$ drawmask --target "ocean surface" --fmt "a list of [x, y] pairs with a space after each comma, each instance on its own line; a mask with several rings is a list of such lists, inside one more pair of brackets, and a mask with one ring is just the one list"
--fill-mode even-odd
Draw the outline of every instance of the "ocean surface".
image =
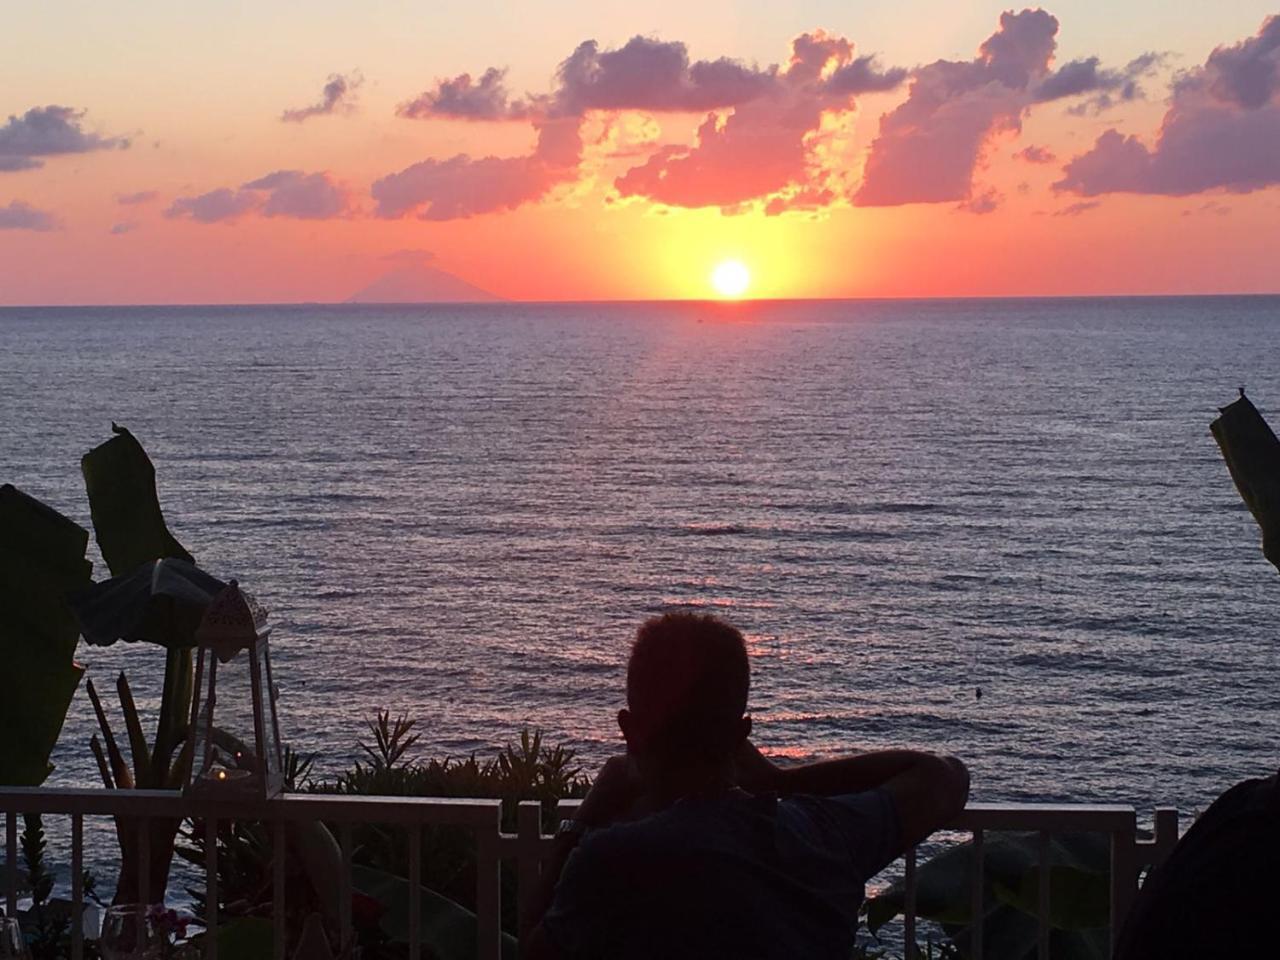
[[[0, 309], [0, 476], [89, 527], [78, 458], [123, 423], [151, 452], [169, 527], [211, 573], [237, 577], [273, 611], [273, 649], [285, 737], [331, 775], [356, 758], [365, 723], [380, 707], [418, 717], [422, 755], [485, 755], [530, 725], [594, 765], [620, 747], [615, 725], [629, 639], [646, 616], [687, 607], [724, 615], [748, 635], [754, 678], [750, 704], [762, 748], [797, 758], [905, 744], [956, 753], [972, 767], [974, 799], [1124, 802], [1200, 809], [1230, 783], [1280, 766], [1280, 586], [1207, 428], [1240, 387], [1280, 426], [1280, 298], [1216, 298], [575, 305]], [[124, 666], [146, 711], [157, 706], [164, 657], [152, 647], [80, 648], [101, 688]], [[51, 783], [93, 785], [91, 707], [81, 689], [62, 733]]]

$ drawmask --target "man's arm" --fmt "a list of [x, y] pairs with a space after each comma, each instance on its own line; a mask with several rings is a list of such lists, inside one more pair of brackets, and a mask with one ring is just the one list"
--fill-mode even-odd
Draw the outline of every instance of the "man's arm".
[[737, 757], [739, 784], [750, 791], [775, 791], [782, 794], [803, 793], [824, 796], [848, 794], [884, 787], [890, 793], [899, 821], [903, 848], [910, 847], [953, 820], [963, 811], [969, 792], [969, 774], [963, 763], [956, 758], [911, 750], [885, 750], [791, 767], [781, 767], [767, 759], [748, 740]]
[[[640, 795], [641, 785], [633, 764], [627, 756], [617, 756], [606, 762], [577, 811], [574, 818], [584, 830], [607, 826], [625, 814]], [[555, 839], [552, 855], [543, 865], [536, 894], [532, 899], [528, 915], [521, 918], [521, 940], [519, 957], [523, 960], [553, 960], [559, 955], [546, 933], [541, 921], [553, 902], [556, 887], [566, 863], [582, 836], [582, 832], [571, 832]]]

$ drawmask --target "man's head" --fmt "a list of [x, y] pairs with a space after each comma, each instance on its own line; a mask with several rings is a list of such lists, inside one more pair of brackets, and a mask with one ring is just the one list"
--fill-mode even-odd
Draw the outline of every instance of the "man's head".
[[629, 660], [627, 678], [627, 709], [620, 711], [618, 719], [630, 751], [645, 772], [712, 770], [725, 764], [750, 733], [750, 718], [745, 716], [749, 684], [749, 664], [743, 637], [738, 630], [713, 616], [684, 613], [671, 613], [645, 621], [638, 631]]

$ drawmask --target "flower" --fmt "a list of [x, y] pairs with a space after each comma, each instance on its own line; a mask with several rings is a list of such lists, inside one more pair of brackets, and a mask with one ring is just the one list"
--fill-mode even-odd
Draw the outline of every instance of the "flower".
[[377, 925], [386, 910], [385, 906], [381, 902], [374, 898], [359, 892], [354, 892], [352, 898], [352, 920], [354, 925], [361, 928], [369, 928]]

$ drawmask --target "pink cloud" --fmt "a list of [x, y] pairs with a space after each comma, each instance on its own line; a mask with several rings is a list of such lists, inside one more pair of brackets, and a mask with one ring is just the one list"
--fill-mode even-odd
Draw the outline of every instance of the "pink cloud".
[[331, 74], [323, 87], [320, 100], [316, 103], [305, 107], [286, 109], [280, 116], [282, 122], [300, 123], [317, 116], [324, 116], [352, 109], [351, 101], [355, 91], [363, 82], [363, 77], [358, 70], [350, 74]]
[[971, 198], [974, 171], [991, 137], [1000, 132], [1021, 130], [1021, 114], [1032, 100], [1031, 84], [1046, 77], [1055, 47], [1058, 20], [1041, 9], [1001, 14], [999, 29], [980, 46], [977, 58], [969, 61], [937, 61], [916, 70], [907, 100], [881, 118], [879, 132], [868, 155], [863, 183], [853, 198], [857, 204], [867, 206], [894, 205], [917, 202], [967, 201]]
[[130, 140], [120, 137], [107, 137], [84, 129], [82, 123], [85, 113], [66, 106], [50, 105], [28, 109], [22, 116], [10, 115], [6, 124], [0, 127], [0, 171], [16, 171], [39, 168], [44, 162], [43, 157], [112, 149], [128, 149]]
[[485, 213], [512, 209], [542, 198], [558, 185], [576, 180], [582, 150], [581, 119], [574, 117], [558, 119], [540, 119], [533, 122], [539, 136], [534, 151], [527, 156], [474, 158], [463, 154], [444, 160], [427, 159], [376, 181], [371, 188], [378, 216], [388, 218], [402, 217], [415, 212], [423, 220], [445, 220], [465, 218]]
[[614, 181], [619, 195], [642, 197], [669, 205], [686, 207], [717, 206], [728, 208], [767, 197], [767, 212], [778, 213], [788, 209], [812, 209], [818, 196], [836, 199], [823, 185], [823, 172], [810, 147], [810, 138], [819, 131], [824, 112], [842, 113], [852, 108], [851, 95], [890, 88], [905, 75], [902, 71], [880, 72], [868, 57], [853, 61], [853, 46], [848, 40], [818, 31], [795, 38], [787, 67], [770, 71], [772, 82], [768, 91], [736, 106], [726, 119], [710, 113], [700, 126], [693, 146], [666, 146]]
[[42, 232], [57, 229], [60, 224], [56, 216], [49, 212], [35, 208], [22, 201], [12, 201], [6, 206], [0, 206], [0, 230], [8, 229], [37, 231]]
[[1244, 193], [1280, 183], [1280, 16], [1269, 17], [1256, 35], [1234, 45], [1215, 49], [1204, 65], [1184, 75], [1177, 83], [1153, 146], [1112, 129], [1103, 133], [1090, 150], [1070, 160], [1053, 189], [1086, 197], [1118, 192], [1173, 195], [1188, 195], [1215, 189]]

